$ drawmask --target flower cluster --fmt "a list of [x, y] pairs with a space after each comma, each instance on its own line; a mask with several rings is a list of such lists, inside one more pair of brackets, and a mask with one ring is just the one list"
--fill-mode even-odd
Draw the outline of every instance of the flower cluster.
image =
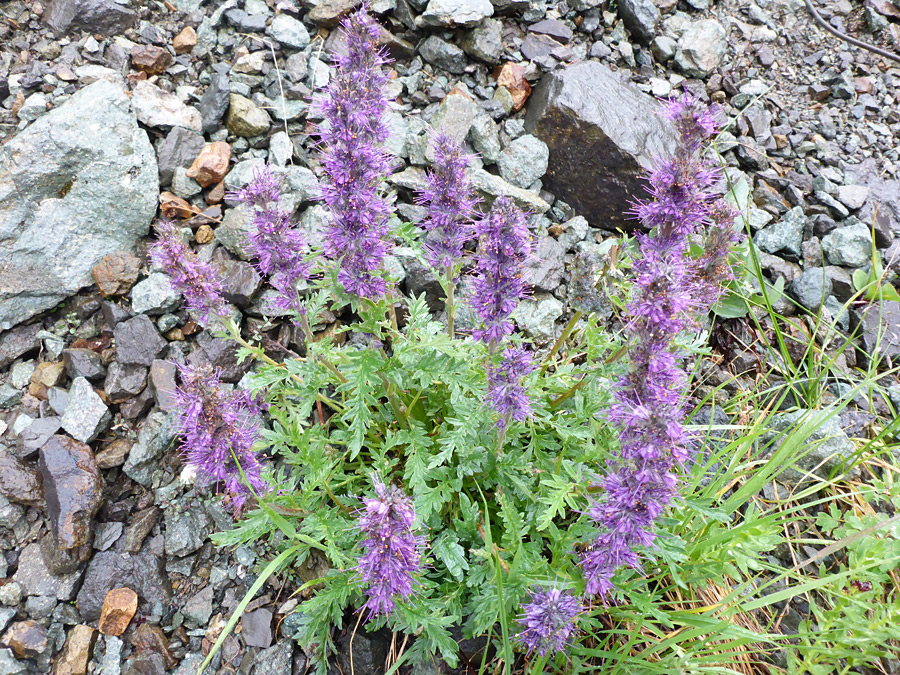
[[303, 235], [291, 220], [291, 214], [279, 208], [281, 189], [279, 181], [267, 164], [261, 169], [255, 170], [252, 180], [244, 187], [227, 195], [230, 199], [253, 206], [255, 231], [248, 235], [248, 249], [257, 260], [256, 268], [264, 276], [268, 276], [271, 284], [278, 293], [273, 305], [279, 309], [300, 311], [301, 307], [297, 292], [297, 282], [308, 279], [312, 265], [307, 259], [308, 245]]
[[418, 202], [427, 207], [428, 212], [423, 224], [429, 235], [425, 245], [429, 263], [440, 272], [451, 270], [461, 261], [464, 244], [472, 238], [470, 219], [478, 201], [464, 172], [473, 157], [464, 153], [462, 147], [443, 131], [434, 136], [434, 161], [426, 176], [426, 188], [418, 195]]
[[226, 317], [228, 312], [224, 298], [221, 278], [214, 266], [199, 259], [182, 238], [180, 229], [170, 222], [163, 220], [156, 225], [158, 236], [150, 252], [152, 262], [165, 271], [173, 288], [184, 296], [188, 308], [198, 314], [200, 322], [205, 324], [211, 314]]
[[388, 251], [388, 218], [392, 208], [379, 189], [393, 162], [382, 146], [389, 133], [384, 114], [388, 106], [383, 89], [387, 78], [382, 68], [388, 61], [384, 51], [378, 46], [379, 28], [363, 7], [344, 20], [342, 24], [347, 43], [347, 54], [335, 56], [336, 66], [325, 95], [314, 104], [322, 120], [319, 130], [321, 158], [325, 173], [320, 195], [331, 216], [331, 223], [325, 235], [325, 254], [331, 258], [340, 260], [338, 278], [347, 293], [375, 300], [385, 294], [385, 281], [377, 274]]
[[245, 390], [238, 389], [228, 392], [222, 389], [218, 373], [210, 365], [179, 366], [181, 385], [175, 390], [174, 397], [177, 408], [177, 430], [183, 437], [181, 449], [187, 464], [196, 468], [203, 483], [222, 483], [236, 513], [241, 511], [248, 497], [266, 493], [271, 489], [261, 476], [261, 467], [252, 447], [259, 433], [259, 414], [262, 409], [262, 403]]
[[496, 199], [489, 214], [476, 223], [475, 231], [480, 243], [475, 268], [476, 275], [472, 285], [472, 306], [484, 323], [484, 327], [473, 331], [474, 338], [495, 346], [514, 329], [509, 319], [517, 304], [527, 293], [528, 286], [523, 277], [525, 264], [532, 252], [532, 243], [525, 215], [513, 202], [511, 198], [503, 196]]
[[502, 360], [498, 366], [489, 365], [487, 373], [488, 398], [492, 406], [500, 415], [497, 425], [500, 430], [504, 430], [512, 420], [519, 422], [524, 420], [531, 415], [531, 402], [522, 383], [524, 377], [536, 369], [530, 353], [520, 347], [509, 346], [504, 350]]
[[576, 629], [576, 620], [583, 610], [581, 599], [554, 586], [541, 590], [529, 590], [530, 602], [522, 607], [524, 611], [520, 619], [523, 628], [516, 637], [529, 654], [536, 651], [541, 657], [554, 652], [562, 651], [571, 644], [571, 640]]
[[[637, 235], [640, 254], [636, 261], [633, 297], [627, 307], [629, 331], [634, 337], [630, 347], [630, 370], [619, 380], [607, 418], [620, 431], [620, 457], [603, 480], [604, 500], [592, 502], [589, 514], [602, 530], [580, 562], [586, 581], [586, 595], [607, 596], [613, 589], [612, 578], [619, 567], [641, 568], [637, 550], [654, 544], [654, 522], [674, 498], [677, 482], [674, 470], [689, 457], [691, 441], [682, 425], [688, 376], [680, 366], [681, 357], [672, 344], [677, 335], [692, 324], [695, 313], [709, 309], [729, 275], [726, 256], [734, 239], [733, 212], [718, 193], [719, 172], [702, 154], [703, 142], [718, 130], [714, 113], [689, 96], [669, 104], [664, 115], [673, 122], [681, 140], [674, 158], [657, 161], [649, 175], [651, 200], [638, 204], [636, 212], [651, 233]], [[712, 245], [700, 259], [690, 257], [691, 238], [703, 238]]]
[[357, 569], [366, 588], [368, 599], [365, 606], [369, 611], [370, 618], [390, 614], [395, 608], [397, 599], [410, 595], [413, 591], [414, 575], [421, 571], [420, 550], [422, 539], [414, 534], [415, 512], [412, 502], [398, 487], [386, 485], [374, 477], [375, 497], [364, 498], [358, 526], [364, 537], [361, 546], [366, 551], [359, 560]]

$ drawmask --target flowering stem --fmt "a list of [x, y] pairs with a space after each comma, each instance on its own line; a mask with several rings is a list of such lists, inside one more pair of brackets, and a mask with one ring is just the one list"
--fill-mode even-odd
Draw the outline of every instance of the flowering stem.
[[573, 315], [567, 323], [558, 339], [557, 339], [552, 348], [545, 358], [540, 374], [543, 374], [549, 367], [551, 359], [554, 357], [574, 329], [577, 323], [584, 314], [578, 309]]
[[445, 268], [446, 281], [445, 282], [446, 304], [448, 334], [451, 340], [454, 338], [455, 330], [455, 315], [456, 311], [455, 302], [455, 285], [453, 279], [453, 268], [448, 264]]

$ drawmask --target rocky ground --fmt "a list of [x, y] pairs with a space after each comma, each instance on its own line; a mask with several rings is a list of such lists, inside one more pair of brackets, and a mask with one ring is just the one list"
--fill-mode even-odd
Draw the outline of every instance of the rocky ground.
[[[302, 339], [271, 315], [266, 291], [246, 257], [242, 239], [252, 224], [246, 210], [225, 200], [225, 189], [243, 185], [264, 161], [279, 167], [301, 224], [316, 241], [323, 210], [312, 201], [320, 171], [310, 138], [309, 97], [329, 81], [329, 53], [342, 48], [335, 24], [355, 0], [254, 0], [139, 2], [124, 0], [10, 0], [0, 10], [0, 365], [0, 673], [192, 674], [254, 578], [264, 547], [217, 551], [209, 534], [229, 528], [232, 518], [180, 465], [171, 428], [173, 361], [212, 362], [236, 385], [250, 366], [238, 363], [233, 345], [200, 329], [146, 254], [151, 224], [160, 213], [189, 227], [200, 255], [220, 265], [235, 312], [247, 336], [303, 350]], [[426, 129], [441, 125], [481, 155], [472, 177], [486, 198], [506, 193], [531, 211], [539, 258], [530, 273], [535, 292], [518, 313], [519, 327], [538, 341], [552, 341], [573, 305], [584, 305], [585, 281], [602, 259], [601, 241], [629, 223], [622, 217], [642, 162], [671, 145], [671, 131], [653, 115], [653, 99], [684, 89], [722, 104], [733, 122], [719, 146], [771, 280], [783, 277], [791, 297], [813, 311], [823, 306], [847, 328], [863, 324], [862, 353], [872, 350], [878, 327], [886, 331], [880, 347], [891, 359], [900, 354], [900, 305], [887, 301], [840, 310], [853, 291], [850, 274], [869, 265], [873, 243], [889, 262], [897, 255], [900, 226], [900, 64], [843, 43], [816, 26], [800, 1], [652, 0], [374, 0], [385, 44], [395, 60], [389, 85], [397, 169], [389, 181], [407, 221], [422, 218], [413, 198], [429, 158]], [[305, 672], [307, 658], [291, 638], [292, 588], [277, 576], [259, 594], [215, 661], [215, 672], [274, 675]], [[900, 0], [836, 0], [819, 8], [834, 27], [889, 49], [900, 50]], [[439, 310], [437, 281], [400, 246], [391, 259], [392, 271], [407, 292], [426, 292]], [[353, 641], [355, 672], [379, 672], [389, 645], [379, 636], [359, 635]], [[752, 357], [733, 361], [751, 369]]]

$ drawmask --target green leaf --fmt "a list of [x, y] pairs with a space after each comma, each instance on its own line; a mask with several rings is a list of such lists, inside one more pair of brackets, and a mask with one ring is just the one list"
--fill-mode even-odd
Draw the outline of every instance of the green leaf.
[[744, 298], [734, 292], [729, 292], [721, 298], [717, 304], [713, 306], [712, 311], [721, 318], [730, 319], [739, 318], [745, 316], [749, 310], [749, 306]]
[[537, 530], [540, 531], [547, 529], [555, 517], [563, 513], [566, 505], [571, 499], [575, 486], [559, 475], [554, 475], [549, 479], [545, 479], [541, 481], [541, 485], [548, 489], [549, 493], [539, 499], [539, 502], [548, 506], [540, 515], [537, 522]]
[[459, 543], [458, 537], [454, 534], [448, 531], [443, 533], [432, 544], [432, 548], [436, 557], [444, 564], [449, 572], [457, 579], [461, 581], [464, 579], [464, 572], [470, 568], [465, 556], [465, 550]]

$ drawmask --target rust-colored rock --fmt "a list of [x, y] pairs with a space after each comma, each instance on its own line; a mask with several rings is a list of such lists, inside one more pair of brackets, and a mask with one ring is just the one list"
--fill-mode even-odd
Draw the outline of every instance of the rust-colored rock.
[[205, 188], [221, 181], [228, 172], [231, 155], [231, 147], [226, 141], [216, 141], [205, 146], [200, 152], [187, 172], [186, 176], [192, 178]]
[[164, 72], [172, 61], [172, 56], [168, 51], [162, 48], [150, 45], [135, 45], [131, 50], [131, 64], [134, 69], [151, 75], [158, 75]]
[[103, 481], [89, 446], [67, 436], [53, 435], [41, 449], [39, 463], [51, 526], [61, 549], [68, 550], [83, 546], [91, 541], [93, 517], [101, 505]]
[[173, 47], [176, 55], [179, 55], [191, 52], [196, 45], [198, 39], [197, 34], [193, 27], [187, 25], [173, 40]]
[[207, 204], [212, 205], [221, 203], [226, 193], [224, 181], [221, 181], [211, 188], [205, 197]]
[[86, 625], [76, 625], [69, 632], [65, 645], [53, 664], [52, 671], [53, 675], [85, 675], [96, 638], [97, 633], [95, 629]]
[[1, 643], [12, 650], [18, 658], [35, 658], [46, 651], [48, 644], [48, 633], [46, 628], [32, 620], [27, 620], [13, 623], [3, 636]]
[[130, 253], [122, 251], [104, 256], [92, 270], [92, 276], [102, 295], [106, 297], [126, 294], [137, 281], [140, 268], [140, 260]]
[[43, 504], [43, 496], [40, 475], [33, 467], [24, 463], [4, 449], [0, 447], [0, 493], [12, 502], [35, 506]]
[[161, 627], [144, 623], [135, 630], [130, 639], [136, 653], [156, 653], [162, 655], [167, 669], [175, 666], [178, 662], [169, 650], [169, 641], [166, 637]]
[[117, 588], [108, 592], [104, 600], [98, 627], [101, 633], [106, 635], [119, 636], [123, 634], [136, 612], [138, 604], [138, 594], [130, 588]]
[[42, 362], [38, 364], [30, 379], [28, 390], [31, 395], [42, 400], [47, 400], [47, 390], [51, 387], [58, 385], [64, 380], [66, 373], [65, 364], [61, 362]]
[[531, 92], [531, 86], [525, 78], [525, 68], [518, 64], [508, 62], [495, 71], [494, 76], [497, 82], [498, 86], [504, 86], [509, 92], [513, 101], [513, 109], [516, 111], [522, 109]]

